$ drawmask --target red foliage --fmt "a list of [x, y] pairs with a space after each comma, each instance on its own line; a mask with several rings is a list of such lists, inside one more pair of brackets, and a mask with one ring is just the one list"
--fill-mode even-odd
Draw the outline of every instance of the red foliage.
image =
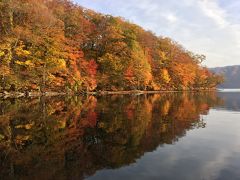
[[97, 72], [98, 65], [97, 64], [94, 60], [90, 60], [88, 63], [87, 68], [88, 75], [92, 77], [96, 76]]

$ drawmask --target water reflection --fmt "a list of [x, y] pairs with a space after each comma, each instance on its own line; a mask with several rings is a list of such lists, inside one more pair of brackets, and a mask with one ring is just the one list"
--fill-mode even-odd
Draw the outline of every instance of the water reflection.
[[237, 91], [233, 92], [219, 92], [218, 95], [224, 102], [220, 107], [217, 108], [219, 108], [232, 111], [240, 111], [240, 91], [235, 90]]
[[202, 116], [208, 114], [210, 107], [221, 106], [224, 102], [213, 92], [211, 93], [168, 93], [160, 95], [125, 96], [77, 97], [53, 98], [25, 99], [21, 99], [0, 100], [0, 179], [83, 179], [96, 173], [97, 170], [106, 169], [114, 169], [129, 165], [135, 162], [147, 152], [152, 152], [158, 147], [167, 144], [172, 144], [178, 141], [181, 137], [185, 136], [187, 131], [197, 128], [203, 128], [207, 125]]

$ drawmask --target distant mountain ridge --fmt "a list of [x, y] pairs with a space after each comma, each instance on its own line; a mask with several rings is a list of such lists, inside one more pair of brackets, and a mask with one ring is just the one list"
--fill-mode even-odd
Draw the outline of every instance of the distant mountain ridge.
[[233, 89], [240, 88], [240, 65], [233, 65], [235, 66], [218, 67], [214, 68], [210, 68], [211, 71], [217, 74], [220, 74], [224, 76], [225, 82], [223, 84], [219, 85], [219, 88], [224, 88]]

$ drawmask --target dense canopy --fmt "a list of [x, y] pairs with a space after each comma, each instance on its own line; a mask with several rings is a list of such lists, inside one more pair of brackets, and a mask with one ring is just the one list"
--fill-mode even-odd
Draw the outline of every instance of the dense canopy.
[[102, 90], [109, 90], [113, 91], [120, 90], [176, 90], [214, 88], [217, 84], [221, 82], [221, 77], [213, 74], [205, 67], [201, 67], [201, 62], [205, 60], [205, 56], [192, 53], [185, 49], [176, 42], [169, 38], [159, 37], [148, 31], [119, 17], [114, 17], [110, 15], [105, 15], [86, 9], [67, 0], [0, 0], [0, 86], [1, 90], [23, 91], [39, 91], [43, 92], [50, 91], [78, 92]]

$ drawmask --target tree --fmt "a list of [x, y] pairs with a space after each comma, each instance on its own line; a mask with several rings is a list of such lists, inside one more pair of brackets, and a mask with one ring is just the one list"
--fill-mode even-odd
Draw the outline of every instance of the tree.
[[63, 91], [79, 93], [84, 91], [105, 90], [159, 90], [176, 89], [180, 90], [198, 88], [213, 88], [223, 80], [220, 76], [211, 73], [200, 64], [207, 58], [203, 55], [198, 55], [187, 50], [181, 45], [169, 38], [156, 36], [155, 34], [127, 21], [122, 18], [109, 15], [100, 14], [77, 5], [67, 0], [0, 0], [0, 78], [1, 90], [35, 91], [40, 90], [43, 94], [47, 91]]

